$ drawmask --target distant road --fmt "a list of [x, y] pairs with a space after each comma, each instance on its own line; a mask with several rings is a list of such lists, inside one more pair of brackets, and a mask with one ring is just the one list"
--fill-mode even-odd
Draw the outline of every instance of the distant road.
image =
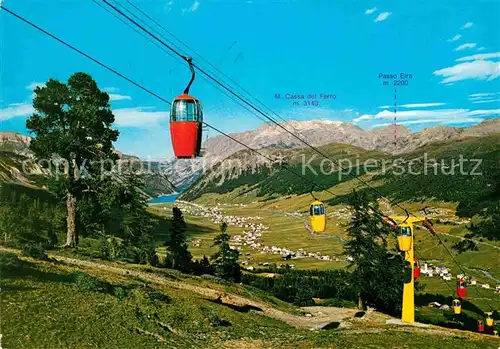
[[[481, 241], [474, 239], [469, 239], [478, 244], [486, 245], [487, 246], [500, 250], [500, 247], [483, 241], [482, 243]], [[462, 240], [468, 240], [463, 237], [458, 236], [447, 233], [441, 232], [436, 232], [439, 234], [448, 236]]]

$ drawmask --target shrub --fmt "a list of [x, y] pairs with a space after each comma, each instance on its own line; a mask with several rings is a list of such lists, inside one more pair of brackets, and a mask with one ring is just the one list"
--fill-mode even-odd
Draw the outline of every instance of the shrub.
[[146, 264], [150, 263], [152, 265], [157, 265], [159, 261], [158, 257], [154, 248], [155, 247], [143, 246], [138, 247], [133, 245], [126, 245], [122, 250], [120, 256], [122, 258], [130, 261], [137, 264]]
[[70, 274], [70, 280], [75, 283], [78, 287], [84, 290], [101, 292], [106, 290], [106, 284], [95, 278], [85, 273], [79, 271], [75, 271]]
[[121, 251], [121, 242], [117, 239], [113, 237], [109, 237], [111, 238], [104, 238], [100, 240], [100, 254], [101, 258], [108, 260], [112, 260], [116, 259]]
[[113, 288], [113, 295], [121, 301], [125, 299], [127, 297], [127, 293], [125, 289], [121, 287], [118, 286]]
[[321, 305], [325, 306], [340, 307], [345, 308], [353, 308], [357, 306], [357, 305], [355, 302], [351, 301], [349, 301], [337, 298], [331, 298], [321, 303]]
[[38, 243], [29, 242], [23, 245], [22, 246], [22, 254], [25, 256], [31, 257], [37, 259], [44, 260], [48, 259], [48, 257], [42, 244]]
[[24, 262], [19, 259], [17, 255], [12, 253], [0, 253], [0, 273], [3, 277], [7, 273], [13, 273], [21, 268], [22, 268], [23, 263]]
[[182, 309], [178, 307], [173, 307], [169, 313], [169, 318], [174, 327], [180, 326], [184, 324], [188, 319], [189, 321], [189, 315]]
[[172, 302], [171, 301], [170, 297], [167, 296], [167, 295], [160, 291], [156, 290], [152, 290], [148, 292], [148, 295], [151, 300], [163, 302], [168, 303]]
[[229, 326], [231, 325], [229, 321], [223, 319], [220, 315], [218, 311], [214, 309], [209, 309], [208, 311], [207, 318], [210, 323], [213, 327], [225, 326]]

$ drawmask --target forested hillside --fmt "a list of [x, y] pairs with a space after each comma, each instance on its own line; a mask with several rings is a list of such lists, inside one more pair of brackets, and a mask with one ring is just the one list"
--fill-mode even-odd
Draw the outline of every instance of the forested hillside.
[[[242, 193], [255, 192], [257, 197], [266, 198], [307, 193], [312, 189], [301, 177], [293, 174], [289, 170], [312, 179], [318, 185], [313, 189], [318, 191], [332, 187], [339, 183], [364, 175], [363, 180], [369, 182], [385, 195], [396, 202], [418, 200], [439, 200], [458, 204], [458, 214], [470, 217], [500, 200], [500, 133], [489, 136], [439, 142], [424, 146], [412, 152], [396, 155], [365, 150], [342, 144], [335, 144], [317, 148], [332, 161], [326, 159], [306, 148], [285, 150], [266, 149], [265, 154], [276, 161], [261, 160], [258, 155], [253, 155], [247, 151], [240, 151], [208, 171], [180, 197], [187, 200], [193, 200], [207, 193], [215, 193], [222, 194], [237, 190]], [[346, 196], [331, 200], [331, 204], [346, 202]], [[360, 190], [364, 190], [362, 183], [356, 183]]]

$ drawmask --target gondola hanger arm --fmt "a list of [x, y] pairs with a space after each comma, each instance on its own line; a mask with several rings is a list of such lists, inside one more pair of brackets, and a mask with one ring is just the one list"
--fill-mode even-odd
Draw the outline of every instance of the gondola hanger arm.
[[195, 73], [192, 62], [192, 58], [183, 56], [184, 60], [185, 59], [189, 65], [190, 70], [192, 75], [190, 80], [184, 91], [184, 94], [189, 94], [189, 90], [195, 78]]

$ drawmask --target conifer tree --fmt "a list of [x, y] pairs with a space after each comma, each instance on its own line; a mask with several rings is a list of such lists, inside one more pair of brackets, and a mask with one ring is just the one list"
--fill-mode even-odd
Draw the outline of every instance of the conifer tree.
[[219, 247], [219, 251], [212, 256], [212, 264], [214, 268], [215, 275], [221, 278], [235, 282], [240, 282], [241, 276], [241, 271], [240, 266], [238, 263], [239, 251], [230, 248], [229, 244], [230, 238], [229, 234], [227, 232], [227, 223], [223, 222], [220, 227], [221, 233], [214, 238], [214, 245]]
[[100, 90], [91, 76], [85, 73], [80, 72], [72, 75], [66, 84], [54, 79], [49, 79], [45, 85], [34, 89], [33, 105], [35, 112], [26, 122], [26, 127], [34, 136], [30, 144], [30, 148], [38, 160], [42, 160], [50, 168], [64, 173], [63, 178], [59, 181], [61, 193], [65, 195], [67, 216], [66, 247], [76, 247], [78, 243], [78, 236], [76, 227], [77, 203], [89, 186], [88, 181], [92, 179], [89, 170], [94, 176], [101, 167], [98, 163], [102, 160], [115, 161], [117, 157], [113, 152], [113, 142], [117, 140], [119, 132], [111, 128], [115, 119], [109, 103], [109, 95], [105, 92]]
[[183, 217], [182, 212], [178, 207], [173, 207], [173, 214], [172, 225], [170, 231], [170, 239], [165, 244], [167, 247], [167, 256], [166, 263], [173, 269], [177, 269], [183, 271], [191, 271], [192, 256], [188, 250], [186, 242], [186, 224]]
[[404, 258], [397, 250], [388, 248], [388, 238], [392, 232], [389, 226], [384, 223], [376, 201], [371, 201], [366, 194], [354, 192], [351, 201], [353, 214], [347, 230], [350, 239], [345, 246], [345, 254], [351, 257], [350, 267], [353, 267], [352, 278], [358, 292], [358, 307], [363, 308], [368, 304], [389, 312], [397, 312], [401, 306], [402, 291], [405, 275], [405, 263]]

